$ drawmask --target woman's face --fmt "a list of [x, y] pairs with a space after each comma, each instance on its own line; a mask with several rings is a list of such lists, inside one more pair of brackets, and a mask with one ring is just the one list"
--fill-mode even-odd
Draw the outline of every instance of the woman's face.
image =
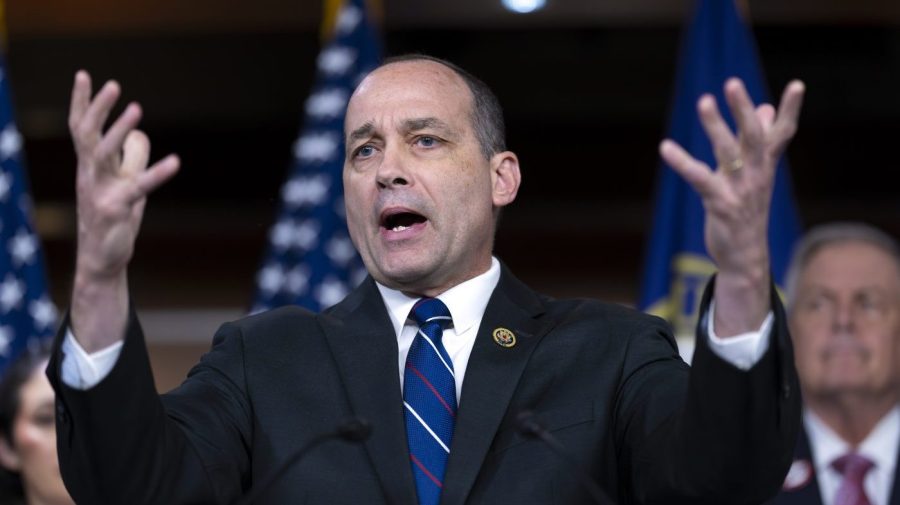
[[0, 439], [0, 462], [10, 470], [20, 474], [26, 497], [28, 503], [68, 504], [73, 503], [62, 482], [57, 459], [56, 442], [54, 393], [44, 372], [46, 362], [36, 367], [29, 379], [20, 389], [19, 408], [12, 427], [12, 444]]

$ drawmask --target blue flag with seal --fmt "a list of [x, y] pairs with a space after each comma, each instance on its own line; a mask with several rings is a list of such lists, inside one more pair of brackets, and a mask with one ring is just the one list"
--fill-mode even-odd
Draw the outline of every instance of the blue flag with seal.
[[40, 245], [30, 218], [32, 206], [22, 159], [23, 140], [15, 124], [4, 57], [0, 53], [0, 374], [26, 348], [52, 336], [56, 331], [57, 311], [49, 297]]
[[288, 179], [281, 189], [281, 210], [276, 222], [270, 230], [268, 250], [257, 276], [257, 291], [251, 312], [255, 313], [292, 303], [316, 311], [329, 307], [344, 298], [365, 276], [366, 272], [349, 237], [344, 214], [342, 176], [344, 153], [343, 120], [349, 98], [359, 81], [379, 64], [381, 59], [380, 40], [367, 12], [364, 0], [345, 0], [336, 14], [332, 38], [318, 55], [316, 81], [305, 105], [304, 127], [294, 146], [294, 162]]
[[[714, 95], [727, 122], [734, 129], [734, 121], [724, 99], [723, 86], [727, 78], [735, 76], [743, 80], [754, 103], [770, 102], [752, 33], [732, 0], [699, 0], [693, 17], [683, 36], [668, 135], [698, 159], [713, 167], [716, 163], [710, 143], [697, 116], [696, 102], [703, 93]], [[672, 325], [683, 354], [690, 358], [702, 290], [715, 268], [706, 251], [704, 240], [704, 210], [699, 195], [671, 168], [662, 163], [659, 170], [652, 230], [646, 250], [639, 309], [667, 319]], [[781, 158], [777, 170], [768, 233], [773, 280], [779, 285], [783, 282], [793, 245], [800, 233], [801, 227], [793, 199], [787, 163]]]

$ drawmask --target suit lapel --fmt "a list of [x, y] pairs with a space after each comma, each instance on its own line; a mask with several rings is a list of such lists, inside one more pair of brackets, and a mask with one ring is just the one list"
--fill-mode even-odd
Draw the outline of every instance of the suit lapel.
[[382, 299], [372, 279], [368, 278], [360, 287], [334, 308], [318, 317], [344, 380], [354, 414], [370, 422], [372, 426], [372, 433], [365, 446], [383, 487], [389, 505], [414, 505], [416, 501], [415, 488], [409, 461], [402, 405], [401, 389], [398, 372], [398, 349], [396, 337]]
[[[486, 308], [466, 370], [441, 501], [441, 505], [462, 505], [470, 492], [527, 362], [542, 332], [536, 316], [542, 312], [543, 306], [536, 294], [515, 278], [503, 267], [500, 281]], [[505, 348], [494, 343], [493, 330], [499, 327], [509, 329], [515, 334], [517, 341], [513, 347]]]
[[889, 505], [896, 505], [900, 504], [900, 447], [898, 447], [898, 454], [897, 459], [895, 465], [895, 473], [893, 479], [893, 483], [888, 501]]
[[794, 460], [786, 478], [784, 486], [780, 494], [773, 500], [772, 505], [819, 505], [823, 503], [820, 495], [820, 491], [807, 434], [805, 430], [802, 430], [796, 447]]

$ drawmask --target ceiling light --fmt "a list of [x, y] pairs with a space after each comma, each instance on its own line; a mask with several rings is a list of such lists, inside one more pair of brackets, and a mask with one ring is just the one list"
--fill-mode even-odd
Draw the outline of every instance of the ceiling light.
[[544, 7], [546, 0], [502, 0], [502, 3], [506, 9], [518, 13], [530, 13], [538, 10]]

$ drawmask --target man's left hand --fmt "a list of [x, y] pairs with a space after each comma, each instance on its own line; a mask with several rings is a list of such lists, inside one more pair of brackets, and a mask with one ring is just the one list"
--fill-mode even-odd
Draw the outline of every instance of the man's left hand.
[[705, 209], [705, 239], [707, 250], [718, 268], [714, 297], [716, 302], [715, 331], [721, 338], [758, 330], [770, 308], [770, 264], [767, 239], [767, 229], [777, 163], [796, 130], [805, 88], [804, 83], [794, 80], [785, 88], [778, 111], [770, 103], [754, 106], [741, 79], [733, 78], [725, 83], [724, 92], [728, 105], [737, 125], [737, 134], [733, 133], [720, 113], [714, 98], [707, 94], [698, 99], [697, 109], [702, 124], [711, 142], [718, 167], [714, 170], [705, 163], [693, 157], [674, 141], [667, 139], [660, 144], [661, 157], [699, 193]]

